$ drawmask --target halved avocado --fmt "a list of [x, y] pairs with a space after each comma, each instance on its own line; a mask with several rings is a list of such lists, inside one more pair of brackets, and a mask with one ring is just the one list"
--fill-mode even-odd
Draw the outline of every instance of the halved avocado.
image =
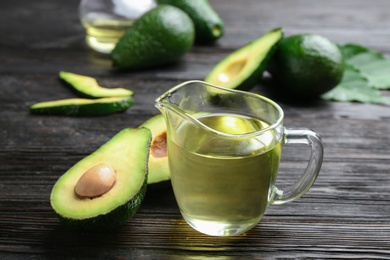
[[170, 179], [170, 173], [168, 164], [167, 147], [167, 133], [166, 124], [164, 118], [162, 114], [159, 114], [145, 121], [140, 127], [144, 127], [149, 129], [152, 134], [152, 138], [150, 150], [148, 168], [149, 166], [148, 184], [151, 184], [160, 182], [165, 181]]
[[[77, 163], [61, 176], [54, 185], [51, 193], [50, 200], [52, 207], [62, 223], [72, 228], [83, 230], [104, 230], [116, 228], [133, 216], [137, 211], [142, 202], [146, 192], [147, 182], [147, 167], [151, 134], [149, 130], [145, 128], [128, 128], [121, 131], [94, 152]], [[76, 191], [76, 187], [85, 173], [102, 164], [109, 166], [115, 173], [115, 183], [108, 191], [103, 194], [96, 197], [90, 197], [82, 198]]]
[[59, 77], [67, 83], [79, 94], [84, 97], [91, 98], [115, 97], [124, 97], [133, 96], [133, 91], [122, 88], [105, 88], [99, 85], [96, 79], [91, 77], [77, 74], [63, 71], [59, 72]]
[[248, 90], [257, 84], [266, 68], [267, 64], [275, 50], [276, 45], [283, 36], [283, 30], [278, 28], [268, 32], [261, 37], [235, 51], [229, 55], [215, 66], [205, 79], [205, 81], [215, 85], [232, 89]]
[[108, 98], [92, 99], [85, 99], [79, 98], [67, 99], [51, 101], [47, 101], [34, 104], [30, 108], [30, 112], [35, 114], [50, 115], [82, 116], [95, 116], [106, 115], [118, 112], [122, 112], [126, 110], [131, 107], [134, 102], [133, 97], [106, 97]]

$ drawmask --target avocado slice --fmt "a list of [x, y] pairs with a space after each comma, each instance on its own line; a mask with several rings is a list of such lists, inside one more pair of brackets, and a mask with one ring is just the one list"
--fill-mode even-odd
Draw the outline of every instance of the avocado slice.
[[[151, 136], [150, 130], [143, 128], [126, 128], [118, 133], [93, 153], [78, 162], [67, 171], [57, 180], [52, 189], [50, 199], [51, 205], [54, 211], [58, 216], [62, 223], [71, 228], [82, 230], [94, 230], [98, 231], [103, 230], [113, 229], [121, 225], [129, 219], [136, 213], [142, 202], [146, 192], [147, 182], [147, 166]], [[115, 173], [116, 180], [113, 186], [103, 194], [96, 197], [88, 198], [82, 198], [76, 193], [75, 188], [87, 171], [102, 164], [108, 165]]]
[[162, 114], [159, 114], [145, 121], [140, 127], [144, 127], [149, 129], [152, 134], [152, 139], [150, 147], [149, 161], [148, 166], [149, 167], [148, 174], [148, 184], [152, 184], [168, 180], [170, 179], [170, 173], [168, 164], [167, 147], [167, 132], [165, 120]]
[[167, 5], [159, 5], [139, 17], [131, 27], [127, 30], [125, 34], [117, 43], [110, 56], [113, 62], [114, 67], [120, 70], [135, 70], [158, 67], [176, 62], [192, 48], [195, 35], [194, 25], [190, 17], [182, 10], [173, 6]]
[[268, 62], [275, 51], [277, 43], [283, 36], [283, 32], [281, 28], [277, 28], [266, 33], [265, 35], [238, 49], [229, 55], [217, 64], [206, 77], [205, 81], [218, 86], [234, 89], [248, 90], [257, 84], [266, 68]]
[[84, 97], [89, 98], [115, 97], [122, 97], [133, 96], [133, 91], [122, 88], [105, 88], [99, 85], [96, 79], [91, 77], [64, 71], [60, 71], [59, 77], [67, 83], [79, 94]]
[[118, 112], [122, 112], [126, 110], [132, 106], [134, 102], [133, 98], [128, 96], [129, 97], [111, 97], [95, 99], [88, 99], [76, 98], [41, 102], [34, 104], [30, 107], [30, 112], [34, 114], [51, 115], [79, 116], [97, 116], [106, 115]]
[[167, 4], [175, 6], [186, 12], [190, 17], [194, 23], [195, 27], [195, 42], [202, 44], [208, 44], [212, 43], [223, 36], [224, 32], [224, 24], [222, 20], [218, 14], [213, 8], [210, 4], [208, 0], [158, 0], [158, 4]]

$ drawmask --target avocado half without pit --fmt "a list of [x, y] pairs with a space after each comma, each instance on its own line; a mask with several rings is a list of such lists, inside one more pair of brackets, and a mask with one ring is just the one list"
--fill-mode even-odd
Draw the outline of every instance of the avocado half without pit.
[[151, 136], [150, 130], [145, 128], [128, 128], [121, 131], [94, 152], [78, 162], [60, 177], [54, 185], [51, 194], [50, 200], [52, 208], [58, 216], [62, 223], [71, 228], [82, 230], [92, 230], [97, 231], [114, 229], [121, 225], [133, 216], [140, 206], [146, 193], [149, 151]]
[[257, 84], [261, 78], [264, 71], [266, 70], [268, 62], [276, 49], [276, 45], [283, 36], [283, 31], [279, 27], [266, 33], [265, 35], [238, 49], [219, 62], [206, 77], [205, 81], [212, 84], [227, 88], [233, 89], [248, 90]]

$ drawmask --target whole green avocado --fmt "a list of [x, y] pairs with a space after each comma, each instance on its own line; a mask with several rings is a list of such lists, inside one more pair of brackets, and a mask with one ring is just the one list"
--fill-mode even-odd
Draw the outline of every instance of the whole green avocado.
[[224, 35], [224, 24], [222, 20], [218, 14], [213, 8], [210, 4], [208, 0], [158, 0], [157, 2], [160, 4], [167, 4], [175, 6], [181, 9], [187, 13], [193, 21], [195, 28], [195, 42], [201, 44], [209, 44], [214, 42], [220, 38]]
[[158, 67], [176, 62], [192, 48], [194, 42], [195, 34], [194, 26], [190, 17], [183, 11], [173, 6], [167, 5], [160, 5], [147, 12], [135, 21], [133, 25], [128, 29], [123, 37], [119, 41], [113, 50], [110, 56], [113, 62], [114, 67], [123, 70], [134, 70]]

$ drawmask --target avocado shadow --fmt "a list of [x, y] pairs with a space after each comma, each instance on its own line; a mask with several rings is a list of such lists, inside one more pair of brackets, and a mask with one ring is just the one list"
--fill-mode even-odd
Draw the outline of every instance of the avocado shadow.
[[263, 93], [266, 96], [278, 103], [283, 103], [291, 106], [298, 107], [306, 108], [311, 107], [321, 106], [324, 104], [324, 100], [320, 99], [320, 97], [315, 97], [307, 98], [300, 96], [290, 94], [283, 92], [277, 87], [277, 83], [269, 76], [264, 76], [260, 82], [260, 86]]
[[[46, 252], [45, 255], [45, 259], [58, 259], [61, 255], [61, 259], [69, 257], [69, 259], [85, 258], [91, 257], [94, 259], [100, 258], [106, 255], [107, 256], [120, 246], [121, 239], [125, 234], [125, 232], [129, 232], [127, 226], [123, 226], [111, 231], [94, 232], [92, 231], [81, 231], [71, 230], [59, 223], [59, 224], [50, 231], [43, 243]], [[95, 256], [98, 258], [93, 258]]]
[[141, 237], [143, 237], [142, 224], [146, 215], [157, 212], [166, 211], [173, 212], [175, 215], [179, 213], [173, 193], [170, 181], [166, 181], [150, 185], [149, 184], [145, 197], [141, 206], [133, 218], [117, 228], [109, 231], [82, 231], [71, 229], [57, 222], [46, 235], [43, 239], [42, 243], [45, 253], [45, 259], [57, 259], [61, 257], [72, 259], [83, 258], [100, 259], [105, 256], [110, 256], [110, 254], [123, 250], [131, 251], [133, 246], [134, 241], [142, 240]]
[[169, 181], [163, 181], [158, 183], [150, 184], [148, 185], [146, 194], [142, 203], [141, 208], [156, 209], [178, 209], [176, 201], [174, 195], [171, 183], [171, 181], [167, 180]]

